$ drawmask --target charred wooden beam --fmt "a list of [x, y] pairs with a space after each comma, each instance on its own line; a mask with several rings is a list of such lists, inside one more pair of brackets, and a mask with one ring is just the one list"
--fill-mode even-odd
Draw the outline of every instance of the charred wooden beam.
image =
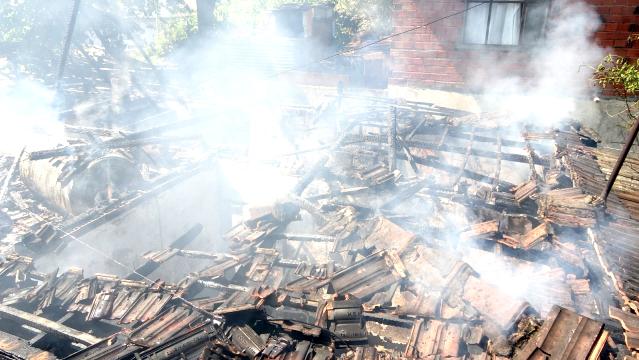
[[474, 126], [471, 132], [471, 138], [469, 139], [466, 151], [462, 165], [460, 168], [460, 170], [452, 184], [453, 187], [456, 187], [459, 182], [468, 163], [469, 158], [471, 154], [473, 143], [475, 131], [475, 130]]
[[[471, 148], [470, 155], [494, 159], [500, 156], [504, 161], [508, 161], [522, 163], [529, 163], [528, 157], [524, 155], [518, 154], [498, 152], [487, 150]], [[462, 154], [466, 154], [467, 148], [458, 146], [445, 144], [440, 141], [440, 142], [436, 144], [422, 141], [409, 141], [405, 144], [410, 147], [420, 148], [444, 152], [450, 152]], [[534, 161], [536, 165], [541, 165], [545, 166], [549, 163], [546, 160], [535, 157]]]
[[293, 196], [292, 198], [298, 206], [306, 211], [312, 215], [314, 219], [322, 224], [324, 224], [330, 221], [330, 217], [325, 214], [312, 202], [306, 199], [299, 196]]
[[[125, 278], [129, 280], [141, 281], [143, 280], [154, 271], [158, 269], [162, 263], [168, 259], [164, 259], [164, 261], [160, 261], [150, 257], [145, 263], [138, 267]], [[168, 249], [176, 250], [180, 250], [189, 244], [200, 234], [203, 229], [202, 225], [198, 223], [195, 225], [184, 234], [170, 244]], [[174, 251], [169, 258], [176, 255], [178, 251]]]
[[186, 136], [154, 137], [135, 139], [125, 139], [115, 142], [110, 141], [93, 144], [75, 145], [60, 147], [61, 148], [34, 151], [29, 153], [29, 160], [37, 160], [48, 159], [56, 157], [70, 156], [80, 154], [89, 153], [111, 149], [116, 149], [138, 147], [155, 144], [175, 143], [176, 142], [197, 140], [200, 135], [190, 135]]
[[[445, 144], [440, 142], [435, 143], [424, 141], [408, 140], [404, 142], [407, 147], [409, 147], [432, 150], [440, 152], [451, 152], [465, 155], [467, 151], [467, 147]], [[379, 135], [368, 134], [370, 135], [349, 135], [346, 139], [347, 142], [357, 142], [380, 143], [383, 138]], [[508, 161], [522, 163], [529, 163], [529, 157], [521, 154], [505, 153], [501, 152], [501, 157], [503, 161]], [[484, 157], [494, 159], [498, 156], [498, 153], [494, 151], [471, 148], [470, 154], [474, 156]], [[535, 165], [548, 166], [548, 161], [547, 160], [534, 155], [533, 161]]]
[[287, 240], [302, 241], [325, 242], [331, 242], [335, 241], [335, 237], [331, 236], [316, 234], [301, 234], [285, 233], [281, 235]]
[[419, 170], [414, 160], [413, 161], [413, 156], [409, 149], [406, 145], [403, 139], [398, 135], [397, 137], [398, 143], [401, 147], [405, 156], [414, 172], [417, 174], [419, 173]]
[[[452, 138], [468, 140], [470, 137], [470, 131], [472, 126], [461, 124], [457, 126], [451, 126], [447, 119], [446, 121], [435, 122], [431, 121], [423, 126], [416, 130], [414, 135], [424, 134], [439, 135], [445, 131], [448, 126], [447, 136]], [[497, 144], [498, 140], [497, 136], [491, 136], [496, 132], [490, 128], [488, 133], [477, 129], [474, 139], [477, 143], [486, 143]], [[502, 135], [502, 144], [509, 147], [522, 148], [525, 146], [525, 142], [511, 139], [504, 139]]]
[[406, 137], [406, 140], [410, 140], [416, 133], [424, 124], [427, 120], [427, 118], [424, 118], [416, 125]]
[[328, 162], [329, 156], [327, 155], [323, 155], [307, 172], [298, 182], [295, 186], [292, 192], [297, 196], [301, 195], [308, 185], [325, 169], [324, 165]]
[[537, 173], [535, 166], [536, 164], [534, 160], [538, 158], [529, 140], [526, 140], [526, 151], [528, 152], [527, 163], [529, 164], [530, 172], [530, 179], [532, 180], [536, 180], [540, 178], [540, 177]]
[[[510, 188], [515, 185], [506, 181], [500, 180], [496, 180], [495, 178], [465, 169], [463, 169], [451, 165], [445, 164], [436, 159], [428, 157], [429, 158], [415, 156], [413, 159], [418, 164], [433, 168], [451, 173], [459, 173], [460, 169], [463, 177], [473, 180], [491, 185], [494, 183], [498, 183], [501, 188]], [[405, 159], [404, 155], [398, 155], [398, 157]]]
[[9, 185], [13, 178], [19, 163], [24, 153], [25, 148], [23, 148], [19, 155], [14, 159], [10, 168], [2, 184], [2, 188], [0, 188], [0, 204], [2, 204], [6, 195], [8, 191]]
[[497, 155], [496, 160], [497, 162], [494, 175], [495, 181], [493, 184], [493, 188], [498, 189], [498, 185], [501, 169], [502, 152], [501, 147], [502, 149], [502, 138], [500, 133], [498, 131], [497, 140]]
[[80, 7], [81, 0], [74, 0], [73, 8], [72, 11], [68, 26], [61, 58], [58, 69], [56, 80], [56, 88], [59, 90], [66, 66], [70, 49], [72, 39], [76, 24], [78, 14]]
[[0, 318], [9, 319], [35, 328], [39, 330], [55, 334], [64, 337], [73, 341], [87, 345], [93, 345], [103, 340], [92, 335], [74, 329], [62, 324], [24, 311], [0, 304]]
[[388, 157], [388, 167], [391, 172], [395, 170], [396, 164], [397, 137], [397, 108], [392, 106], [388, 119], [388, 144], [389, 148]]
[[[521, 147], [525, 146], [525, 142], [506, 139], [503, 138], [498, 130], [497, 137], [493, 137], [482, 135], [475, 134], [474, 139], [477, 142], [498, 144], [496, 143], [501, 142], [504, 146], [521, 148]], [[471, 136], [461, 129], [451, 129], [448, 136], [455, 138], [467, 139]]]
[[450, 126], [451, 125], [447, 124], [446, 125], [438, 143], [437, 144], [437, 148], [440, 149], [448, 135], [449, 134]]

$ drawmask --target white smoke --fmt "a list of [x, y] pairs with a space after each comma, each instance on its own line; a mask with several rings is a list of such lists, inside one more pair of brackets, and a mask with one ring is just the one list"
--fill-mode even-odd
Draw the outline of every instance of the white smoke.
[[[486, 109], [493, 109], [508, 113], [508, 124], [532, 124], [544, 127], [557, 126], [576, 110], [577, 99], [591, 97], [594, 90], [590, 80], [593, 66], [599, 63], [605, 54], [604, 50], [595, 44], [592, 37], [601, 23], [597, 14], [587, 3], [564, 0], [553, 2], [546, 29], [546, 36], [534, 47], [521, 50], [505, 54], [502, 58], [489, 57], [490, 61], [485, 62], [478, 73], [483, 82], [480, 100]], [[523, 74], [512, 75], [505, 70], [514, 59], [525, 59]]]
[[170, 74], [166, 80], [176, 88], [182, 88], [189, 100], [189, 111], [191, 115], [206, 120], [198, 126], [199, 133], [211, 147], [231, 148], [234, 158], [219, 161], [225, 176], [239, 195], [242, 202], [250, 204], [269, 204], [289, 193], [296, 180], [285, 173], [279, 162], [287, 161], [279, 155], [295, 152], [296, 148], [291, 144], [292, 130], [284, 109], [288, 105], [297, 103], [293, 98], [299, 95], [292, 85], [275, 76], [281, 71], [282, 63], [294, 57], [292, 43], [294, 42], [267, 31], [257, 35], [244, 35], [245, 28], [234, 28], [217, 34], [206, 41], [193, 41], [171, 55], [166, 60], [180, 67], [180, 71]]
[[15, 81], [9, 78], [4, 78], [0, 83], [0, 107], [2, 114], [0, 137], [0, 153], [13, 155], [17, 153], [24, 147], [31, 149], [42, 149], [54, 147], [64, 141], [64, 126], [58, 119], [58, 112], [54, 106], [55, 92], [34, 81], [28, 80]]

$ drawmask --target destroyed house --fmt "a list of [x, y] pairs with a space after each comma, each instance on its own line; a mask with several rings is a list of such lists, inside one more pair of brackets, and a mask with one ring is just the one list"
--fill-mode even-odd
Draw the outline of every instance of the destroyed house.
[[[344, 94], [329, 106], [306, 108], [320, 122], [345, 109], [359, 109], [346, 117], [342, 134], [329, 140], [330, 152], [308, 155], [288, 198], [268, 206], [254, 207], [215, 244], [199, 222], [170, 241], [157, 243], [136, 262], [128, 263], [121, 252], [91, 254], [93, 258], [111, 262], [117, 274], [75, 267], [42, 271], [38, 259], [55, 254], [62, 243], [94, 248], [101, 243], [81, 236], [82, 220], [66, 214], [67, 222], [45, 217], [36, 227], [23, 224], [33, 213], [26, 198], [41, 192], [22, 168], [9, 183], [8, 219], [22, 225], [8, 232], [23, 234], [0, 265], [0, 353], [11, 359], [175, 359], [271, 358], [328, 359], [522, 359], [555, 358], [586, 359], [629, 356], [639, 347], [638, 286], [634, 246], [639, 236], [638, 188], [630, 168], [623, 169], [604, 207], [597, 203], [617, 153], [598, 147], [598, 140], [587, 128], [525, 129], [504, 135], [492, 125], [504, 120], [502, 115], [475, 115], [430, 104]], [[6, 159], [4, 175], [11, 174], [11, 165], [50, 160], [44, 157], [75, 159], [78, 153], [24, 152], [19, 159]], [[112, 206], [126, 206], [128, 196], [153, 196], [153, 189], [140, 192], [121, 188], [123, 201], [114, 198], [107, 207], [96, 206], [88, 211], [109, 224]], [[299, 107], [290, 109], [287, 116], [306, 116]], [[176, 146], [170, 156], [177, 161], [180, 151]], [[632, 165], [639, 161], [633, 154], [626, 161]], [[178, 260], [190, 267], [169, 265]], [[142, 133], [137, 141], [151, 140]]]
[[[106, 21], [65, 39], [73, 61], [61, 63], [55, 87], [69, 109], [56, 114], [63, 136], [51, 147], [21, 146], [15, 154], [0, 154], [0, 359], [136, 360], [141, 359], [457, 360], [552, 359], [631, 359], [639, 357], [639, 153], [628, 144], [619, 150], [578, 119], [524, 122], [515, 113], [479, 111], [390, 95], [391, 91], [295, 86], [286, 97], [277, 91], [286, 78], [274, 77], [262, 87], [258, 69], [270, 75], [297, 62], [289, 50], [308, 35], [324, 38], [334, 20], [331, 6], [281, 6], [278, 16], [297, 36], [270, 47], [276, 59], [265, 58], [252, 44], [235, 42], [237, 33], [178, 67], [229, 65], [209, 78], [199, 67], [178, 81], [168, 81], [179, 69], [155, 64], [133, 33], [114, 25], [111, 10], [75, 3], [71, 18], [81, 15]], [[391, 39], [392, 85], [463, 88], [479, 48], [497, 54], [507, 50], [513, 67], [527, 53], [522, 50], [542, 36], [559, 0], [459, 1], [392, 0], [397, 32], [460, 11], [464, 13]], [[633, 44], [619, 44], [637, 17], [632, 3], [616, 0], [614, 5], [595, 4], [604, 24], [595, 35], [604, 46], [609, 39], [622, 56], [634, 57]], [[270, 201], [253, 203], [238, 194], [245, 183]], [[264, 106], [251, 92], [267, 93], [276, 106]], [[233, 136], [252, 120], [259, 125], [247, 136]], [[277, 153], [279, 142], [286, 142], [291, 152]], [[268, 137], [273, 127], [282, 133], [278, 138]], [[35, 107], [36, 95], [27, 102]]]

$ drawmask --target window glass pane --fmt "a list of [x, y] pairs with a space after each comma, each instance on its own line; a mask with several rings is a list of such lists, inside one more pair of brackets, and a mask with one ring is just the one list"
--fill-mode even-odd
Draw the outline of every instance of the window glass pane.
[[519, 38], [521, 22], [521, 3], [493, 3], [492, 7], [490, 23], [489, 27], [488, 44], [507, 45], [517, 45], [519, 42]]
[[471, 8], [466, 14], [466, 18], [464, 34], [465, 43], [476, 44], [485, 44], [486, 29], [488, 21], [489, 4], [487, 3], [482, 4], [478, 2], [468, 2], [468, 7]]
[[524, 26], [522, 36], [522, 42], [528, 44], [536, 42], [541, 38], [543, 29], [547, 15], [548, 9], [548, 2], [532, 2], [527, 4], [526, 3]]

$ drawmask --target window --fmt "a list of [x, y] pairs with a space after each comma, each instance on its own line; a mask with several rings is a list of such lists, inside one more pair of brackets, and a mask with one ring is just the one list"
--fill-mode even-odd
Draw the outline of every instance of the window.
[[464, 35], [464, 42], [468, 44], [495, 45], [507, 45], [514, 46], [522, 44], [530, 44], [539, 40], [543, 34], [543, 30], [548, 12], [549, 4], [548, 0], [490, 0], [481, 2], [468, 0], [465, 18]]

